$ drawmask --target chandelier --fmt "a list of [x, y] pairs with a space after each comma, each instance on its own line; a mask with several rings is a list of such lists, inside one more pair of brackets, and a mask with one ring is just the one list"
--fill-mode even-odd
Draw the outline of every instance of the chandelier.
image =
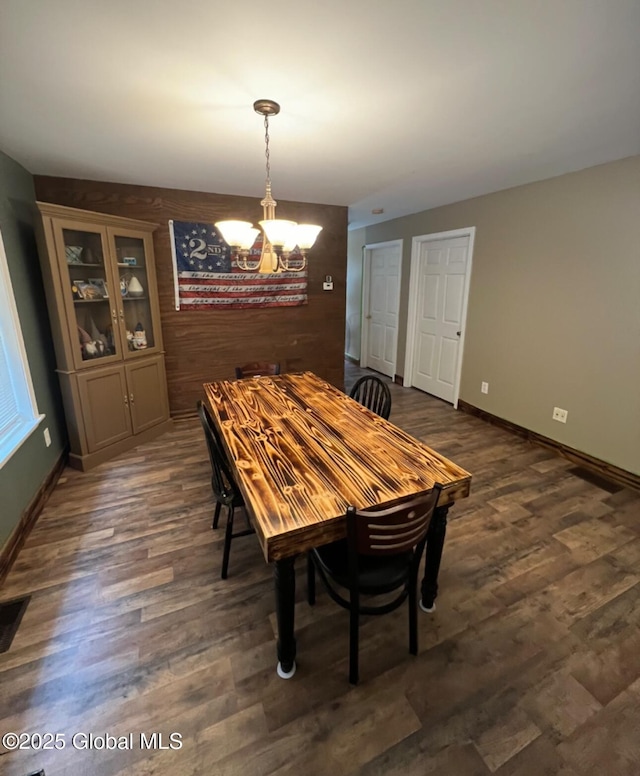
[[280, 105], [272, 100], [261, 99], [253, 103], [254, 110], [264, 117], [266, 169], [266, 189], [265, 196], [261, 203], [263, 207], [263, 220], [258, 221], [263, 230], [262, 247], [260, 258], [253, 261], [249, 259], [251, 250], [260, 232], [250, 222], [235, 220], [220, 221], [215, 224], [225, 242], [230, 246], [237, 266], [243, 271], [266, 273], [270, 274], [285, 271], [303, 271], [307, 265], [306, 253], [313, 245], [322, 227], [310, 224], [299, 224], [291, 220], [275, 219], [276, 202], [271, 193], [269, 139], [269, 117], [280, 113]]

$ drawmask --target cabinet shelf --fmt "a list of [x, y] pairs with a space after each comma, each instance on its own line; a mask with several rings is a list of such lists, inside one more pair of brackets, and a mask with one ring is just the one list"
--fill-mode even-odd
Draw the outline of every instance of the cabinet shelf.
[[114, 353], [110, 351], [111, 352], [107, 352], [100, 354], [96, 354], [95, 356], [91, 356], [83, 357], [83, 360], [87, 361], [96, 362], [114, 355]]

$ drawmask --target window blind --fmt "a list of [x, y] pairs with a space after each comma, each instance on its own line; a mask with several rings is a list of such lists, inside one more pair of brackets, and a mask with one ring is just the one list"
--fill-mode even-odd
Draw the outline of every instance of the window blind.
[[0, 328], [0, 440], [12, 431], [14, 426], [18, 423], [20, 413], [16, 399], [16, 389], [12, 379], [7, 351], [5, 338]]
[[34, 429], [42, 418], [38, 413], [25, 349], [3, 241], [0, 234], [0, 467], [6, 462]]

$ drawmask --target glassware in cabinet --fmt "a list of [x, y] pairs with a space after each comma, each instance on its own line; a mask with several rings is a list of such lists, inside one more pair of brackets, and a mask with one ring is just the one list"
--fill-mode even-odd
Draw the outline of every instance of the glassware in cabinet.
[[59, 263], [62, 281], [70, 315], [71, 340], [74, 348], [74, 358], [80, 365], [119, 356], [120, 343], [117, 331], [117, 315], [106, 249], [106, 232], [98, 227], [95, 231], [85, 225], [71, 223], [59, 223], [56, 227], [56, 239], [63, 258]]
[[147, 238], [131, 233], [114, 232], [112, 234], [117, 262], [118, 274], [118, 291], [120, 299], [123, 325], [129, 354], [154, 349], [156, 345], [157, 316], [149, 289], [156, 279], [151, 277], [152, 267], [147, 259], [148, 251]]

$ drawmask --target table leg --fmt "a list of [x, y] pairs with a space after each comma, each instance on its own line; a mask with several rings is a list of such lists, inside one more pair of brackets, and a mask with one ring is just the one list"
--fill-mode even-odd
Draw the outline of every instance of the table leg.
[[421, 587], [421, 593], [420, 608], [424, 611], [430, 612], [434, 610], [438, 589], [438, 576], [446, 533], [447, 517], [450, 505], [445, 505], [436, 508], [428, 531], [425, 555], [425, 572]]
[[274, 573], [277, 625], [278, 630], [277, 651], [278, 661], [277, 672], [280, 677], [286, 679], [290, 678], [295, 674], [296, 668], [295, 660], [296, 652], [296, 644], [294, 632], [295, 584], [295, 572], [294, 567], [295, 557], [283, 559], [275, 562]]

